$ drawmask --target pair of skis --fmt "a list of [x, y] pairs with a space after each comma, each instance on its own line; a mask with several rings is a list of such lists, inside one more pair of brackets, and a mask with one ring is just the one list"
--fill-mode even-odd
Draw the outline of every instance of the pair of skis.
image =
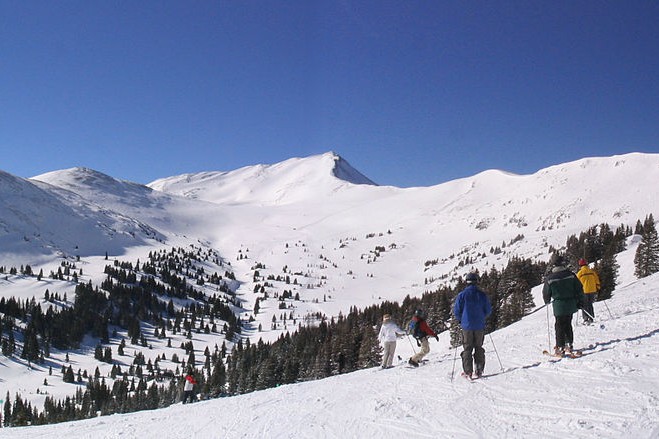
[[543, 354], [554, 358], [570, 358], [574, 359], [583, 356], [583, 352], [580, 350], [575, 350], [571, 351], [568, 353], [563, 353], [559, 355], [558, 355], [547, 350], [543, 350]]
[[461, 372], [461, 376], [467, 380], [471, 382], [479, 380], [485, 377], [483, 376], [485, 375], [470, 374], [466, 374], [465, 372]]

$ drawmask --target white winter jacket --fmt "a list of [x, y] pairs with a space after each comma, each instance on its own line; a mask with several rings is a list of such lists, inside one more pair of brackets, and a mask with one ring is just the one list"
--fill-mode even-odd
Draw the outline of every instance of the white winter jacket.
[[378, 338], [380, 342], [387, 342], [396, 341], [397, 336], [405, 335], [405, 333], [397, 324], [390, 320], [385, 322], [384, 322], [380, 330]]

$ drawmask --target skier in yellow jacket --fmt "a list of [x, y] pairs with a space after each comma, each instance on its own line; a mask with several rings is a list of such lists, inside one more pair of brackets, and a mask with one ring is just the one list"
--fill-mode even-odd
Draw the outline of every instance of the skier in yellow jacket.
[[597, 295], [600, 289], [600, 280], [597, 272], [589, 267], [587, 261], [582, 257], [578, 262], [580, 266], [580, 269], [576, 275], [582, 284], [585, 297], [583, 309], [583, 319], [586, 324], [590, 324], [593, 322], [594, 312], [593, 304], [597, 297]]

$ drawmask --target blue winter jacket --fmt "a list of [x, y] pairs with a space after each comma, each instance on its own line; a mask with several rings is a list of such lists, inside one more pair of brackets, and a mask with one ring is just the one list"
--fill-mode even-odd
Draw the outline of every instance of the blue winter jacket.
[[476, 285], [468, 285], [457, 297], [454, 306], [454, 315], [464, 330], [484, 330], [485, 326], [485, 319], [491, 312], [491, 305], [489, 300], [485, 293], [479, 289]]

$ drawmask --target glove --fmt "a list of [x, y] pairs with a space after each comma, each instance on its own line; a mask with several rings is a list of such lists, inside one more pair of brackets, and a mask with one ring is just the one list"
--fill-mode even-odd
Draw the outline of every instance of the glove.
[[437, 341], [439, 341], [439, 339], [438, 335], [435, 335], [436, 342]]

